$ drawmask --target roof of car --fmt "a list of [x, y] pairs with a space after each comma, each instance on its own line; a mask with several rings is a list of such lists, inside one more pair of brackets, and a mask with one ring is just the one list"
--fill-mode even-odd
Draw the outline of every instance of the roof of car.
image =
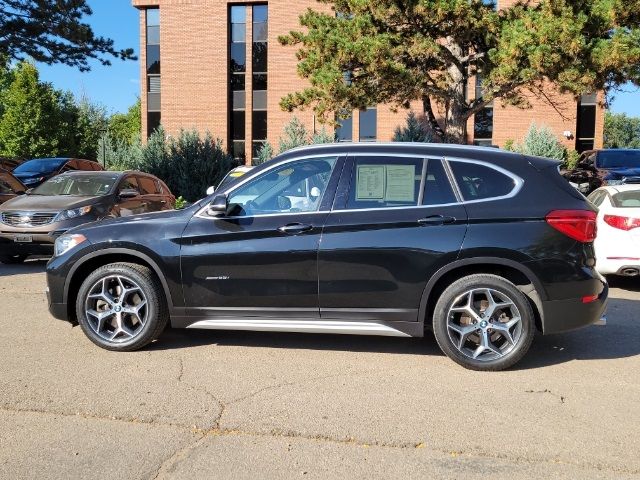
[[74, 175], [82, 176], [87, 175], [102, 175], [106, 176], [109, 175], [121, 175], [127, 173], [134, 173], [132, 172], [111, 171], [105, 170], [100, 170], [96, 171], [90, 170], [74, 170], [72, 171], [67, 171], [60, 174], [65, 176]]
[[299, 147], [288, 151], [275, 158], [283, 159], [293, 156], [298, 156], [302, 153], [307, 152], [311, 155], [333, 154], [340, 153], [347, 154], [351, 153], [384, 154], [402, 153], [409, 155], [424, 155], [440, 157], [464, 157], [476, 160], [482, 160], [494, 163], [522, 162], [523, 158], [534, 159], [541, 166], [550, 166], [559, 164], [559, 161], [546, 158], [528, 156], [524, 156], [520, 153], [507, 151], [499, 148], [470, 145], [404, 142], [341, 142], [330, 144], [321, 144]]
[[640, 184], [625, 184], [627, 185], [605, 186], [601, 187], [597, 190], [605, 191], [611, 194], [619, 193], [623, 192], [632, 191], [640, 191]]

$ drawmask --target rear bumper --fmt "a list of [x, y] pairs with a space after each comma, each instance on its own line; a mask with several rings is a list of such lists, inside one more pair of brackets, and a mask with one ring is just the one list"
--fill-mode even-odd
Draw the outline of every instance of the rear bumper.
[[583, 303], [582, 298], [551, 301], [542, 302], [543, 314], [543, 334], [547, 335], [567, 332], [591, 325], [599, 324], [602, 325], [602, 319], [607, 305], [608, 297], [608, 285], [603, 282], [603, 289], [598, 295], [597, 300], [587, 303]]

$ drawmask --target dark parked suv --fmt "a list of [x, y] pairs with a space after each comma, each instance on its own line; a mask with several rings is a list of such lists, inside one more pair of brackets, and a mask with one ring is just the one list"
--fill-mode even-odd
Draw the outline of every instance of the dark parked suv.
[[603, 186], [613, 186], [627, 184], [640, 184], [640, 150], [624, 149], [589, 150], [582, 154], [575, 169], [563, 173], [564, 177], [570, 182], [582, 193], [586, 195]]
[[29, 160], [19, 165], [13, 170], [13, 174], [24, 184], [29, 188], [33, 188], [44, 182], [44, 181], [57, 175], [69, 171], [100, 171], [104, 168], [97, 162], [90, 160], [66, 158], [43, 158]]
[[20, 263], [30, 255], [42, 254], [49, 255], [53, 253], [55, 239], [69, 230], [83, 224], [105, 219], [173, 209], [175, 198], [166, 185], [154, 176], [139, 172], [110, 172], [106, 171], [94, 172], [76, 172], [64, 173], [48, 180], [25, 195], [20, 196], [6, 202], [0, 206], [0, 263]]
[[458, 364], [477, 370], [499, 370], [511, 366], [527, 353], [536, 328], [547, 334], [563, 332], [599, 322], [605, 307], [608, 289], [605, 281], [595, 270], [594, 242], [596, 214], [594, 208], [559, 175], [556, 162], [486, 148], [415, 144], [335, 144], [292, 150], [258, 167], [215, 194], [185, 210], [108, 221], [74, 230], [56, 240], [56, 254], [47, 266], [50, 310], [55, 317], [78, 322], [89, 339], [103, 348], [122, 351], [138, 349], [156, 339], [167, 325], [186, 328], [332, 333], [418, 337], [431, 328], [441, 349]]

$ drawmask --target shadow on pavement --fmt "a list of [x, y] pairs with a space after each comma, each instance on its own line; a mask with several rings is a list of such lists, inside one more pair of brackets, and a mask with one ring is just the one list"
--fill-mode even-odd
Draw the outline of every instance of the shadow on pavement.
[[526, 356], [515, 368], [520, 369], [536, 368], [563, 363], [574, 360], [602, 360], [633, 357], [640, 354], [640, 301], [624, 299], [611, 299], [606, 313], [608, 324], [604, 326], [592, 326], [572, 332], [545, 337], [541, 335], [537, 336], [530, 351]]
[[612, 276], [608, 276], [607, 281], [611, 288], [617, 288], [630, 291], [640, 292], [640, 277], [632, 277]]
[[275, 333], [267, 332], [194, 330], [169, 329], [162, 336], [159, 341], [147, 348], [151, 350], [167, 350], [209, 345], [255, 347], [260, 348], [271, 348], [360, 352], [384, 353], [397, 354], [434, 355], [443, 356], [431, 332], [427, 333], [426, 338], [404, 338], [346, 335], [293, 333]]
[[[160, 340], [148, 348], [152, 350], [167, 350], [210, 345], [317, 350], [442, 356], [433, 336], [430, 332], [423, 338], [403, 338], [339, 335], [249, 332], [233, 331], [177, 330], [169, 329]], [[592, 326], [564, 334], [545, 337], [538, 333], [528, 354], [514, 369], [521, 370], [544, 367], [576, 360], [601, 360], [632, 357], [640, 354], [640, 305], [640, 301], [620, 299], [612, 299], [609, 305], [607, 316], [608, 326]]]
[[44, 273], [48, 261], [48, 257], [34, 257], [21, 264], [17, 264], [13, 265], [0, 263], [0, 277], [4, 277], [18, 275]]

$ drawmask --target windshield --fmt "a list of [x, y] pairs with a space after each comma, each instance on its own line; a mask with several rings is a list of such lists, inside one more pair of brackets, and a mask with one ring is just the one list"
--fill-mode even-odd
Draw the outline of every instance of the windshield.
[[217, 189], [215, 190], [221, 190], [221, 189], [226, 187], [232, 183], [239, 178], [245, 175], [246, 172], [239, 170], [233, 170], [227, 174], [220, 183]]
[[640, 150], [612, 150], [608, 151], [600, 151], [597, 156], [597, 167], [606, 169], [619, 168], [640, 168]]
[[114, 175], [61, 175], [48, 180], [31, 192], [32, 195], [41, 195], [54, 196], [61, 195], [84, 196], [98, 196], [108, 194], [118, 177], [115, 173]]
[[38, 160], [31, 160], [24, 163], [17, 167], [13, 172], [19, 174], [24, 173], [47, 173], [52, 172], [62, 167], [62, 165], [67, 161], [64, 159], [42, 159]]
[[640, 190], [635, 190], [633, 191], [627, 191], [618, 193], [612, 196], [612, 201], [616, 208], [640, 208]]

